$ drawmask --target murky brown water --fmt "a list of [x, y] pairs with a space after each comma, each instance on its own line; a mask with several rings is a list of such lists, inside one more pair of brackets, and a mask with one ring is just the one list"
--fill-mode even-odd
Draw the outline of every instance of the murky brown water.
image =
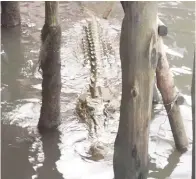
[[[88, 82], [88, 70], [82, 66], [82, 57], [80, 47], [81, 30], [87, 16], [82, 13], [80, 3], [76, 2], [60, 2], [60, 16], [62, 28], [62, 46], [61, 50], [62, 68], [62, 80], [63, 84], [61, 97], [62, 115], [62, 124], [59, 128], [59, 132], [52, 133], [42, 137], [38, 133], [36, 127], [39, 117], [41, 98], [41, 77], [37, 70], [34, 74], [34, 64], [37, 63], [40, 45], [40, 31], [44, 22], [44, 2], [21, 2], [22, 29], [16, 28], [9, 30], [2, 30], [1, 56], [2, 74], [1, 88], [2, 92], [1, 98], [2, 116], [1, 126], [2, 132], [2, 179], [28, 179], [32, 178], [47, 179], [94, 179], [98, 178], [113, 179], [112, 157], [113, 153], [113, 144], [116, 134], [118, 121], [111, 121], [108, 131], [108, 135], [104, 136], [103, 140], [108, 143], [110, 149], [105, 159], [98, 162], [90, 161], [86, 161], [81, 158], [79, 154], [85, 154], [87, 148], [90, 144], [88, 140], [88, 134], [85, 125], [79, 122], [75, 112], [75, 106], [77, 98], [84, 90], [87, 86]], [[160, 17], [169, 28], [169, 33], [164, 41], [168, 48], [168, 58], [175, 78], [175, 82], [180, 91], [184, 96], [187, 103], [181, 106], [184, 122], [189, 139], [190, 146], [188, 151], [181, 156], [178, 153], [174, 148], [174, 144], [172, 135], [165, 111], [162, 105], [158, 105], [155, 117], [152, 121], [150, 131], [150, 141], [149, 151], [151, 159], [149, 179], [164, 179], [168, 178], [177, 179], [187, 179], [191, 178], [191, 160], [192, 126], [190, 89], [193, 59], [193, 51], [195, 19], [195, 2], [159, 2], [159, 9]], [[111, 15], [109, 21], [101, 20], [104, 28], [109, 32], [108, 35], [116, 48], [118, 55], [119, 32], [123, 15], [121, 5], [118, 3]], [[106, 3], [82, 2], [86, 7], [92, 10], [99, 16], [103, 13]], [[121, 82], [120, 77], [118, 72], [120, 68], [109, 79], [111, 86], [119, 86]], [[120, 62], [117, 54], [118, 66]]]

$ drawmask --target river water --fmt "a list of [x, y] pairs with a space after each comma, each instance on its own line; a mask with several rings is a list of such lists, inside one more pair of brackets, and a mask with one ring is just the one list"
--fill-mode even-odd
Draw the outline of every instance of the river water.
[[[2, 29], [1, 58], [1, 72], [2, 76], [1, 87], [1, 102], [2, 118], [1, 122], [2, 148], [2, 179], [28, 179], [32, 178], [47, 179], [96, 179], [100, 178], [109, 179], [113, 178], [112, 158], [113, 152], [113, 144], [117, 130], [118, 121], [111, 121], [108, 135], [103, 138], [108, 143], [109, 149], [106, 159], [98, 161], [85, 160], [79, 155], [85, 155], [86, 149], [89, 145], [87, 129], [84, 124], [79, 122], [77, 115], [75, 113], [75, 107], [78, 96], [83, 93], [87, 86], [89, 78], [89, 70], [83, 67], [80, 45], [82, 25], [85, 24], [85, 20], [88, 16], [82, 12], [81, 5], [91, 10], [98, 16], [102, 15], [108, 2], [60, 2], [59, 7], [59, 13], [62, 30], [62, 46], [61, 50], [62, 70], [62, 88], [61, 101], [62, 123], [59, 127], [59, 131], [41, 137], [38, 132], [36, 126], [38, 122], [41, 104], [41, 76], [35, 68], [38, 59], [40, 46], [40, 31], [44, 23], [44, 2], [20, 2], [22, 23], [21, 29], [17, 28], [6, 30]], [[193, 51], [195, 27], [195, 2], [176, 2], [159, 2], [159, 16], [164, 23], [168, 26], [169, 30], [168, 36], [164, 38], [169, 61], [171, 69], [174, 75], [175, 83], [181, 93], [185, 96], [186, 101], [181, 107], [184, 122], [187, 134], [189, 138], [189, 149], [185, 154], [181, 155], [175, 150], [172, 134], [164, 108], [161, 104], [157, 105], [155, 114], [150, 126], [149, 153], [151, 157], [149, 175], [149, 179], [164, 179], [168, 178], [177, 179], [191, 179], [191, 173], [192, 122], [190, 89], [193, 59]], [[108, 37], [114, 45], [116, 49], [116, 57], [119, 65], [120, 62], [118, 53], [119, 43], [119, 36], [123, 12], [119, 3], [117, 3], [109, 19], [100, 21], [104, 28]], [[120, 86], [121, 80], [118, 71], [111, 79], [111, 86]], [[115, 117], [118, 118], [119, 114]]]

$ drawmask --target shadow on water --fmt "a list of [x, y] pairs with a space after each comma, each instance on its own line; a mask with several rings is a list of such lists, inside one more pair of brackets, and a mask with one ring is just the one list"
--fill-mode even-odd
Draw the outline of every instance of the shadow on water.
[[13, 28], [1, 28], [1, 45], [2, 49], [1, 58], [1, 87], [2, 91], [1, 91], [2, 111], [5, 112], [10, 111], [16, 106], [12, 105], [7, 105], [8, 103], [12, 104], [13, 102], [16, 104], [20, 104], [20, 100], [28, 97], [32, 98], [33, 97], [38, 97], [40, 96], [36, 94], [41, 92], [37, 90], [37, 91], [30, 86], [34, 83], [30, 79], [26, 77], [23, 71], [25, 67], [26, 60], [24, 56], [25, 52], [24, 51], [24, 45], [21, 41], [22, 37], [22, 31], [21, 26], [17, 26]]
[[150, 163], [150, 165], [149, 169], [153, 171], [154, 172], [149, 173], [148, 177], [154, 178], [165, 179], [168, 177], [170, 177], [172, 173], [177, 166], [180, 161], [180, 158], [181, 154], [176, 150], [175, 150], [169, 155], [168, 160], [168, 164], [162, 169], [160, 169], [156, 168], [156, 163]]
[[33, 140], [29, 138], [30, 139], [27, 139], [28, 133], [27, 129], [22, 128], [17, 126], [4, 124], [1, 124], [1, 153], [1, 178], [4, 179], [31, 179], [31, 176], [36, 173], [35, 172], [31, 164], [28, 159], [29, 153], [29, 149], [31, 146], [33, 142]]
[[2, 124], [2, 129], [1, 133], [2, 139], [2, 154], [1, 152], [2, 160], [2, 167], [1, 169], [2, 173], [1, 175], [2, 179], [31, 179], [33, 175], [37, 175], [37, 179], [63, 179], [62, 173], [59, 173], [56, 167], [56, 163], [59, 159], [61, 154], [58, 145], [60, 141], [60, 133], [58, 130], [48, 131], [41, 134], [41, 140], [43, 148], [44, 157], [44, 161], [41, 167], [39, 167], [36, 172], [33, 168], [33, 164], [29, 162], [29, 157], [32, 156], [36, 157], [37, 154], [32, 152], [31, 151], [32, 144], [35, 142], [35, 138], [29, 135], [27, 128], [18, 127], [14, 125]]
[[2, 62], [2, 94], [2, 102], [8, 102], [6, 103], [2, 103], [2, 107], [4, 119], [2, 122], [2, 128], [1, 132], [2, 140], [2, 173], [1, 177], [4, 179], [30, 179], [34, 175], [38, 174], [38, 179], [61, 179], [63, 178], [56, 168], [55, 163], [60, 157], [60, 151], [58, 147], [59, 137], [60, 136], [59, 131], [53, 131], [47, 132], [41, 135], [41, 139], [43, 146], [43, 150], [45, 158], [43, 166], [39, 168], [37, 172], [33, 169], [32, 165], [29, 161], [29, 155], [37, 155], [30, 152], [30, 150], [34, 141], [34, 137], [30, 137], [29, 134], [28, 129], [13, 125], [7, 124], [6, 119], [6, 113], [12, 111], [13, 105], [6, 105], [13, 102], [16, 104], [18, 99], [22, 99], [26, 98], [29, 91], [22, 86], [18, 79], [25, 79], [25, 77], [21, 72], [23, 67], [25, 63], [24, 52], [21, 41], [21, 26], [16, 27], [7, 29], [1, 27], [2, 46], [2, 50], [5, 51], [1, 54]]
[[[29, 155], [29, 150], [33, 142], [32, 138], [28, 137], [28, 130], [24, 128], [17, 126], [13, 125], [5, 124], [1, 120], [1, 140], [2, 138], [1, 157], [2, 164], [1, 173], [1, 177], [7, 179], [5, 178], [14, 179], [30, 179], [35, 172], [31, 164], [28, 159]], [[16, 81], [20, 77], [20, 73], [23, 63], [24, 65], [24, 51], [22, 47], [21, 40], [21, 28], [22, 27], [18, 26], [13, 28], [1, 28], [1, 32], [2, 48], [4, 52], [1, 56], [2, 62], [1, 72], [2, 76], [2, 82], [1, 80], [2, 90], [1, 96], [2, 98], [2, 102], [12, 102], [18, 99], [22, 99], [24, 95], [21, 91], [20, 84]], [[11, 105], [2, 104], [2, 109], [6, 117], [6, 112], [11, 111], [10, 107], [15, 107]]]
[[44, 159], [43, 166], [39, 168], [37, 172], [38, 176], [38, 179], [63, 179], [63, 177], [61, 173], [59, 173], [56, 167], [56, 163], [59, 159], [61, 155], [58, 144], [59, 144], [60, 140], [60, 133], [57, 129], [55, 130], [51, 130], [42, 132], [41, 135], [41, 139], [43, 147], [44, 157]]

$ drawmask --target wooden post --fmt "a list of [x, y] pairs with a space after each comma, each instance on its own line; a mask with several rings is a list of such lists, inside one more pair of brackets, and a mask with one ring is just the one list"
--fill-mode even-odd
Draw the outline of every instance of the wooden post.
[[53, 26], [55, 27], [59, 25], [58, 20], [58, 3], [57, 1], [53, 2], [55, 1], [46, 1], [45, 4], [45, 24], [47, 24], [49, 26]]
[[1, 16], [1, 21], [2, 27], [6, 27], [7, 28], [12, 27], [16, 27], [14, 26], [20, 25], [21, 21], [20, 17], [20, 13], [19, 2], [13, 1], [2, 1], [1, 4], [2, 11]]
[[113, 163], [115, 179], [146, 179], [148, 174], [148, 151], [149, 129], [149, 122], [151, 118], [152, 98], [154, 78], [157, 60], [156, 46], [157, 36], [157, 3], [155, 2], [123, 1], [122, 4], [125, 14], [122, 24], [120, 43], [120, 53], [122, 73], [122, 94], [120, 112], [120, 119], [118, 131], [114, 146], [114, 152]]
[[41, 36], [42, 44], [40, 52], [40, 57], [39, 61], [43, 79], [42, 84], [42, 104], [38, 126], [39, 129], [46, 128], [52, 128], [57, 127], [60, 123], [60, 103], [61, 81], [61, 62], [60, 58], [61, 36], [61, 30], [60, 26], [58, 22], [58, 2], [54, 1], [46, 1], [45, 4], [45, 23], [42, 29]]
[[195, 124], [195, 100], [196, 102], [195, 93], [195, 68], [196, 68], [195, 63], [195, 50], [194, 53], [194, 59], [193, 70], [192, 85], [191, 91], [192, 101], [192, 125], [193, 135], [192, 150], [192, 179], [195, 179], [195, 159], [196, 161], [195, 148], [196, 139], [195, 136], [196, 138], [195, 127], [196, 127]]
[[171, 72], [169, 66], [164, 48], [162, 37], [159, 37], [158, 44], [158, 52], [159, 50], [157, 69], [156, 68], [157, 85], [160, 92], [161, 93], [164, 105], [167, 112], [174, 139], [177, 150], [182, 153], [186, 151], [187, 151], [188, 143], [188, 139], [186, 135], [184, 126], [179, 106], [177, 102], [176, 101], [178, 97], [177, 95], [178, 95], [175, 87]]
[[[161, 36], [163, 36], [167, 35], [168, 31], [167, 26], [165, 26], [165, 24], [158, 18], [157, 17], [158, 23], [158, 34]], [[154, 83], [153, 88], [153, 104], [158, 104], [161, 100], [159, 95], [158, 90], [156, 83]], [[103, 17], [104, 19], [108, 19], [108, 18], [110, 15], [116, 4], [116, 3], [114, 0], [113, 2], [109, 2], [109, 4], [105, 12], [104, 13]]]

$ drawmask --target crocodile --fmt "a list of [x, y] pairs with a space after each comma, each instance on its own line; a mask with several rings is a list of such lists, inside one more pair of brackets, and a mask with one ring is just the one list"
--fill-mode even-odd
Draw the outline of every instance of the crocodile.
[[[81, 95], [78, 100], [76, 107], [76, 111], [78, 115], [82, 122], [86, 124], [89, 131], [89, 135], [92, 140], [92, 145], [88, 152], [92, 154], [92, 158], [104, 158], [102, 154], [104, 151], [103, 142], [99, 141], [99, 137], [105, 132], [105, 128], [112, 113], [119, 112], [120, 106], [120, 100], [116, 97], [120, 95], [119, 91], [115, 91], [110, 89], [109, 85], [105, 85], [104, 81], [108, 81], [104, 76], [104, 69], [106, 64], [112, 66], [112, 61], [115, 57], [115, 51], [112, 46], [109, 40], [105, 38], [102, 27], [98, 20], [94, 14], [87, 10], [86, 11], [91, 18], [87, 21], [87, 25], [84, 26], [83, 29], [82, 48], [84, 56], [84, 65], [90, 65], [90, 80], [89, 89], [86, 93]], [[156, 86], [154, 86], [153, 102], [157, 103], [160, 99]], [[100, 148], [98, 144], [102, 145]]]
[[[84, 55], [84, 63], [85, 65], [90, 64], [90, 82], [89, 86], [90, 98], [88, 93], [84, 100], [84, 96], [82, 96], [79, 100], [80, 104], [83, 100], [83, 104], [80, 106], [86, 108], [82, 113], [84, 112], [91, 111], [91, 107], [87, 107], [87, 104], [93, 103], [95, 104], [96, 102], [100, 104], [103, 101], [99, 101], [101, 96], [102, 97], [103, 97], [107, 90], [106, 91], [103, 77], [104, 79], [104, 66], [106, 63], [112, 66], [112, 62], [109, 60], [116, 55], [109, 40], [104, 37], [103, 33], [103, 29], [94, 14], [88, 10], [85, 11], [90, 15], [91, 19], [87, 21], [87, 25], [83, 27], [83, 32], [82, 44], [82, 48]], [[103, 100], [112, 95], [112, 93], [111, 89], [107, 96], [105, 96]], [[108, 88], [109, 90], [109, 86], [107, 86]], [[87, 97], [88, 95], [88, 99], [87, 101]], [[88, 116], [83, 117], [84, 118]]]
[[89, 13], [91, 19], [87, 21], [87, 25], [83, 27], [84, 31], [84, 38], [82, 38], [82, 47], [84, 55], [85, 63], [85, 64], [90, 63], [91, 74], [90, 81], [90, 91], [92, 98], [98, 97], [97, 96], [96, 92], [97, 94], [96, 86], [100, 85], [104, 84], [100, 84], [102, 79], [100, 74], [102, 74], [104, 70], [103, 70], [105, 66], [104, 66], [106, 63], [112, 65], [111, 61], [112, 57], [115, 57], [115, 52], [111, 44], [108, 39], [105, 38], [103, 33], [103, 29], [95, 16], [91, 13]]
[[[107, 80], [104, 74], [105, 65], [112, 66], [112, 61], [115, 57], [115, 52], [109, 40], [104, 37], [103, 29], [97, 18], [91, 13], [87, 13], [91, 16], [90, 20], [87, 20], [87, 24], [83, 28], [82, 48], [84, 56], [84, 66], [89, 64], [90, 68], [90, 81], [89, 88], [86, 93], [81, 95], [78, 100], [76, 107], [76, 112], [79, 116], [80, 120], [86, 124], [89, 131], [89, 135], [92, 141], [92, 144], [89, 149], [89, 154], [93, 155], [89, 158], [95, 159], [95, 158], [99, 160], [104, 158], [105, 148], [103, 143], [99, 139], [105, 131], [105, 127], [107, 126], [108, 118], [108, 113], [115, 112], [116, 108], [111, 101], [115, 96], [117, 92], [109, 88], [109, 85], [105, 84]], [[120, 100], [119, 105], [120, 107]], [[113, 110], [110, 109], [113, 108]]]

